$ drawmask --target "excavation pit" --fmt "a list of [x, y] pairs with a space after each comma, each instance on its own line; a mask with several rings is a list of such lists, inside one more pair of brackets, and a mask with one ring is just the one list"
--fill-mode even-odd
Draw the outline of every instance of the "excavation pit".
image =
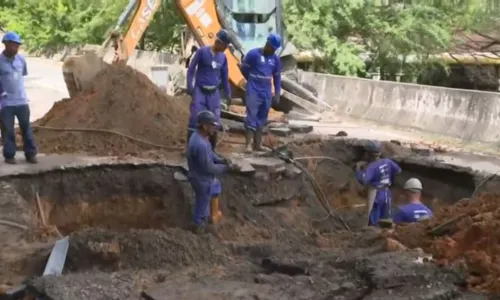
[[[364, 228], [365, 208], [354, 206], [363, 203], [363, 193], [352, 177], [352, 166], [359, 158], [359, 146], [343, 139], [318, 143], [302, 143], [291, 147], [296, 157], [326, 155], [335, 157], [343, 163], [317, 163], [314, 159], [302, 161], [315, 175], [328, 197], [331, 208], [335, 208], [355, 233], [346, 232], [334, 214], [325, 219], [327, 214], [316, 198], [304, 174], [283, 170], [269, 178], [225, 175], [221, 177], [223, 192], [221, 199], [225, 220], [217, 229], [217, 235], [197, 236], [188, 231], [193, 198], [189, 184], [173, 174], [183, 171], [180, 167], [157, 164], [104, 164], [42, 171], [38, 173], [3, 177], [1, 200], [2, 208], [12, 207], [9, 214], [3, 209], [2, 216], [34, 228], [41, 226], [37, 216], [36, 195], [38, 194], [48, 224], [55, 226], [62, 234], [70, 236], [70, 246], [63, 276], [40, 278], [30, 284], [31, 288], [54, 299], [108, 299], [112, 297], [124, 299], [146, 291], [160, 300], [180, 296], [176, 299], [190, 299], [195, 296], [194, 289], [221, 296], [225, 292], [208, 286], [199, 278], [209, 278], [221, 286], [228, 284], [235, 287], [234, 297], [245, 290], [251, 300], [252, 289], [263, 300], [267, 294], [270, 299], [331, 299], [324, 295], [339, 295], [352, 299], [404, 299], [408, 292], [418, 290], [425, 299], [434, 299], [430, 295], [445, 295], [445, 299], [456, 299], [461, 293], [457, 284], [464, 284], [461, 275], [426, 264], [416, 271], [411, 265], [416, 258], [408, 254], [393, 253], [385, 256], [384, 243], [378, 231]], [[452, 202], [473, 191], [480, 176], [464, 169], [424, 163], [422, 159], [396, 158], [404, 170], [395, 187], [395, 197], [406, 178], [417, 176], [430, 188], [426, 189], [426, 199], [431, 203], [436, 198]], [[2, 256], [3, 265], [13, 266], [0, 272], [1, 281], [11, 286], [27, 276], [39, 276], [43, 270], [43, 264], [56, 237], [30, 236], [25, 242], [4, 248], [20, 254], [13, 263], [5, 250]], [[270, 260], [286, 262], [285, 266], [299, 266], [308, 273], [290, 275], [276, 267], [271, 273], [261, 262]], [[283, 294], [283, 288], [295, 286], [300, 287]], [[19, 230], [11, 228], [7, 236], [19, 234]], [[439, 286], [428, 285], [433, 282], [442, 282]], [[394, 293], [401, 297], [385, 298]], [[159, 292], [163, 286], [170, 292]], [[391, 264], [396, 258], [399, 262], [395, 266]], [[403, 282], [399, 274], [405, 274]]]

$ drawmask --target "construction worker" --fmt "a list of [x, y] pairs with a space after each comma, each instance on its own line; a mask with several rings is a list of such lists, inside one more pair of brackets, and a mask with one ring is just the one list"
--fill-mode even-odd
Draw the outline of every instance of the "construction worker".
[[276, 50], [281, 47], [281, 38], [275, 34], [270, 34], [264, 47], [252, 49], [246, 54], [240, 67], [243, 75], [247, 81], [245, 98], [246, 114], [245, 122], [246, 134], [246, 144], [245, 151], [248, 153], [262, 150], [262, 139], [263, 129], [266, 124], [269, 111], [273, 101], [271, 80], [274, 80], [274, 102], [279, 102], [281, 87], [281, 64], [279, 56], [275, 54]]
[[[230, 88], [228, 76], [228, 67], [227, 60], [224, 53], [230, 43], [230, 38], [228, 34], [225, 30], [221, 30], [217, 33], [215, 43], [211, 46], [202, 47], [197, 50], [191, 60], [187, 73], [187, 93], [193, 97], [190, 106], [190, 114], [187, 141], [196, 128], [196, 117], [199, 112], [205, 110], [211, 111], [219, 121], [220, 115], [220, 108], [221, 102], [220, 100], [219, 87], [222, 83], [224, 91], [229, 106], [231, 102]], [[215, 150], [217, 140], [217, 134], [216, 132], [209, 138], [213, 149]]]
[[8, 32], [2, 37], [2, 42], [5, 46], [4, 50], [0, 55], [0, 82], [2, 89], [0, 95], [0, 99], [2, 107], [1, 111], [1, 115], [3, 138], [3, 154], [6, 163], [12, 164], [16, 164], [15, 156], [16, 152], [15, 125], [15, 118], [17, 117], [23, 140], [24, 152], [26, 160], [31, 163], [37, 163], [36, 156], [37, 152], [30, 123], [30, 111], [27, 97], [24, 85], [24, 78], [27, 74], [27, 65], [23, 56], [17, 53], [21, 42], [19, 35], [14, 32]]
[[375, 141], [368, 141], [366, 146], [369, 162], [367, 165], [363, 162], [358, 162], [356, 165], [356, 177], [359, 182], [368, 188], [367, 198], [368, 218], [368, 226], [377, 226], [381, 219], [391, 219], [391, 205], [392, 203], [390, 187], [395, 176], [401, 172], [401, 168], [392, 160], [385, 158], [381, 158], [381, 146], [379, 142]]
[[405, 182], [404, 188], [408, 203], [404, 205], [399, 207], [398, 210], [393, 219], [393, 222], [397, 224], [404, 223], [411, 223], [431, 218], [433, 214], [431, 210], [425, 205], [421, 201], [421, 195], [423, 188], [422, 184], [420, 180], [416, 178], [411, 178]]
[[219, 196], [221, 192], [221, 186], [220, 182], [215, 176], [223, 173], [227, 171], [240, 171], [239, 167], [231, 163], [229, 160], [220, 158], [213, 153], [211, 145], [208, 138], [215, 133], [218, 125], [217, 118], [211, 111], [203, 111], [198, 114], [196, 119], [197, 125], [197, 131], [193, 133], [189, 140], [187, 150], [188, 174], [188, 178], [195, 194], [195, 205], [192, 220], [195, 226], [195, 232], [200, 233], [204, 232], [208, 221], [214, 224], [219, 223], [222, 215], [219, 209]]

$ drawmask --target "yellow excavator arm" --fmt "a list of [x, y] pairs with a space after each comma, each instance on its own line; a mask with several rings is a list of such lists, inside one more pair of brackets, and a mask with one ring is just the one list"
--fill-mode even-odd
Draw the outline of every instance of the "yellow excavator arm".
[[[245, 80], [239, 68], [239, 63], [244, 53], [254, 47], [260, 47], [264, 45], [267, 35], [271, 32], [276, 32], [284, 37], [284, 29], [282, 25], [281, 0], [174, 0], [177, 9], [197, 42], [201, 46], [213, 45], [216, 34], [220, 29], [226, 29], [232, 36], [232, 46], [225, 52], [228, 62], [229, 79], [237, 96], [241, 97]], [[104, 43], [98, 53], [90, 52], [80, 56], [68, 57], [63, 64], [63, 75], [71, 98], [89, 86], [95, 76], [105, 65], [103, 58], [111, 46], [115, 49], [112, 63], [126, 63], [140, 41], [145, 31], [162, 5], [162, 0], [130, 0], [117, 22], [113, 30]], [[297, 83], [297, 79], [292, 80], [282, 75], [282, 97], [287, 107], [277, 108], [288, 112], [293, 105], [298, 105], [312, 112], [317, 112], [322, 109], [318, 104], [323, 103], [315, 95]], [[280, 52], [283, 66], [287, 65], [296, 70], [293, 55], [296, 49], [289, 43], [285, 41]]]
[[[98, 52], [89, 52], [79, 56], [73, 56], [67, 57], [63, 63], [63, 75], [70, 97], [74, 97], [81, 91], [88, 87], [97, 73], [105, 66], [103, 59], [111, 46], [115, 49], [114, 53], [112, 63], [126, 63], [140, 41], [145, 31], [153, 19], [154, 15], [160, 8], [162, 4], [162, 0], [130, 0], [128, 4], [120, 16], [114, 28], [107, 38]], [[128, 25], [121, 35], [124, 24]]]

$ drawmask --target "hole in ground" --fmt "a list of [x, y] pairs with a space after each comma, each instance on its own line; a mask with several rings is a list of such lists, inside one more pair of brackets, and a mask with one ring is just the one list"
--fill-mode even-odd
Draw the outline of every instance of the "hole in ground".
[[11, 182], [16, 188], [19, 194], [25, 199], [34, 201], [38, 192], [48, 223], [56, 226], [63, 235], [86, 228], [93, 227], [103, 228], [121, 232], [131, 229], [160, 229], [168, 227], [179, 227], [184, 228], [189, 225], [190, 207], [189, 201], [186, 201], [180, 184], [173, 180], [173, 170], [165, 167], [141, 167], [118, 166], [111, 168], [88, 168], [80, 170], [62, 171], [52, 171], [35, 176], [11, 178]]

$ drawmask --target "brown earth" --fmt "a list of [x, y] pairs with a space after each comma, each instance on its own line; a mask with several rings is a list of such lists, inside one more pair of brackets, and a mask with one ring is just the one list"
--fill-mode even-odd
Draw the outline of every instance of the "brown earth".
[[[72, 99], [64, 99], [56, 103], [48, 113], [34, 124], [34, 131], [41, 153], [68, 153], [83, 152], [96, 155], [137, 155], [145, 151], [154, 150], [169, 151], [182, 149], [185, 142], [186, 130], [188, 115], [188, 100], [184, 97], [172, 97], [167, 95], [143, 74], [127, 66], [111, 65], [98, 73], [91, 87], [80, 95]], [[35, 127], [40, 126], [70, 129], [96, 129], [113, 131], [155, 144], [173, 147], [172, 149], [164, 148], [132, 140], [126, 137], [100, 132], [54, 131]]]
[[[474, 200], [464, 199], [452, 206], [446, 207], [436, 212], [433, 219], [425, 222], [398, 227], [395, 229], [394, 237], [410, 248], [421, 248], [432, 255], [439, 265], [457, 265], [467, 269], [470, 275], [467, 281], [470, 288], [479, 292], [500, 293], [500, 234], [498, 228], [500, 228], [500, 195], [490, 194], [484, 194]], [[446, 222], [450, 222], [441, 233], [430, 235], [429, 231]]]

